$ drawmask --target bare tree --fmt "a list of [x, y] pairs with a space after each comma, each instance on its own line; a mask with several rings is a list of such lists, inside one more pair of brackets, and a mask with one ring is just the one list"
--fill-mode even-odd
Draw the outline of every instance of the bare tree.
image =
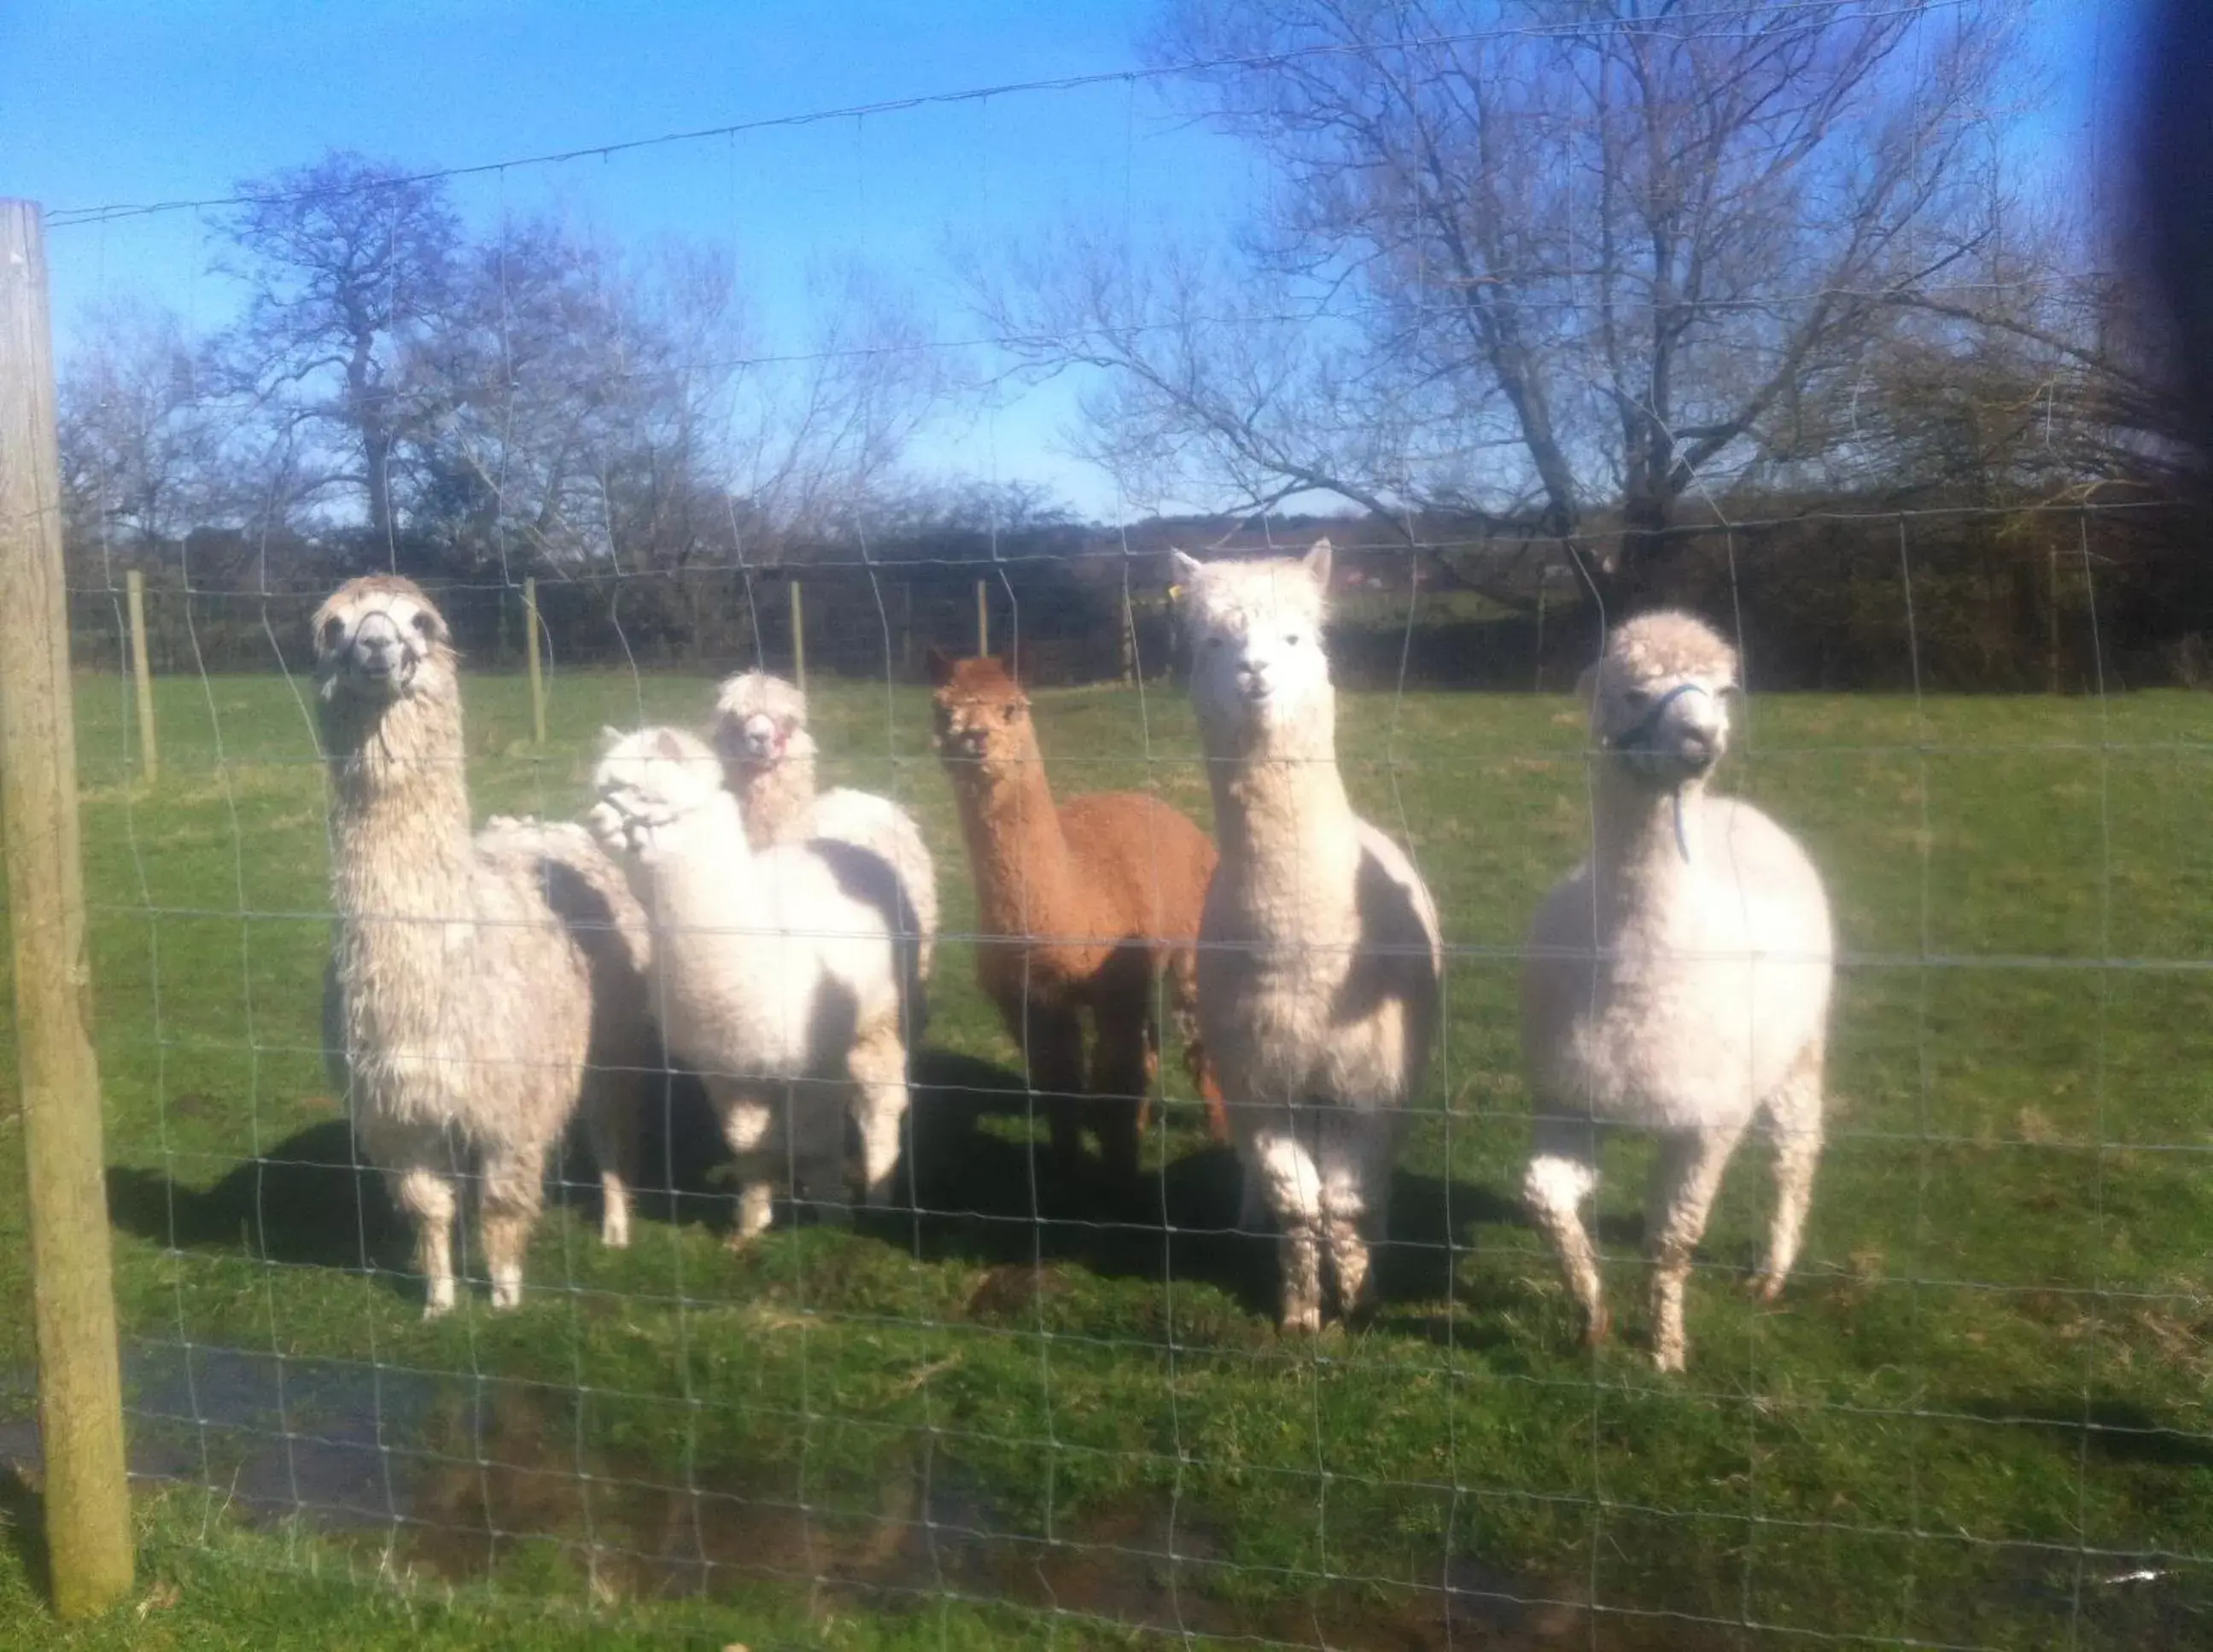
[[730, 420], [734, 489], [747, 503], [753, 520], [788, 546], [830, 539], [865, 521], [898, 492], [896, 469], [921, 424], [940, 405], [945, 387], [920, 321], [906, 296], [863, 266], [815, 269], [809, 277], [810, 325], [802, 348], [778, 358], [750, 361], [735, 390]]
[[1228, 266], [1165, 257], [1138, 271], [1120, 249], [1094, 241], [983, 296], [988, 317], [1033, 369], [1084, 363], [1110, 369], [1108, 387], [1088, 399], [1094, 454], [1241, 493], [1252, 503], [1320, 489], [1375, 509], [1452, 511], [1508, 539], [1568, 539], [1618, 522], [1618, 546], [1585, 564], [1595, 583], [1637, 591], [1653, 581], [1679, 500], [1755, 471], [1801, 399], [1848, 375], [1903, 303], [1942, 290], [1985, 235], [1998, 203], [1986, 138], [2013, 0], [1830, 0], [1820, 5], [1674, 0], [1176, 0], [1156, 39], [1201, 115], [1255, 146], [1271, 163], [1276, 188]]
[[439, 185], [350, 152], [332, 151], [315, 162], [243, 182], [237, 192], [247, 199], [222, 224], [235, 252], [218, 265], [247, 287], [246, 314], [219, 344], [218, 356], [237, 391], [251, 398], [286, 436], [286, 449], [307, 456], [305, 485], [318, 494], [340, 486], [357, 491], [372, 536], [387, 543], [395, 528], [396, 470], [412, 438], [442, 413], [436, 377], [423, 370], [423, 347], [452, 304], [459, 227]]
[[223, 483], [216, 412], [202, 397], [198, 348], [174, 313], [125, 302], [109, 306], [94, 315], [67, 367], [60, 389], [59, 431], [70, 540], [77, 546], [104, 545], [143, 554], [182, 538], [186, 531], [219, 514]]

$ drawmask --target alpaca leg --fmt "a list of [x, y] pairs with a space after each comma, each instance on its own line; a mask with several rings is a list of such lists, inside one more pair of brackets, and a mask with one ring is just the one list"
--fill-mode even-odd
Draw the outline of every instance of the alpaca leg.
[[861, 1142], [864, 1203], [874, 1209], [892, 1204], [902, 1126], [909, 1108], [906, 1049], [896, 1019], [863, 1033], [850, 1057], [850, 1070], [857, 1087], [855, 1114]]
[[1570, 1289], [1584, 1314], [1586, 1343], [1594, 1345], [1606, 1341], [1611, 1320], [1604, 1305], [1595, 1251], [1579, 1210], [1598, 1183], [1598, 1143], [1596, 1128], [1587, 1122], [1564, 1119], [1539, 1119], [1532, 1160], [1524, 1176], [1524, 1198], [1533, 1217], [1560, 1261]]
[[631, 1192], [637, 1180], [641, 1129], [642, 1074], [626, 1070], [603, 1070], [590, 1075], [585, 1107], [586, 1131], [603, 1191], [602, 1243], [610, 1249], [627, 1248], [631, 1237]]
[[1319, 1332], [1322, 1319], [1321, 1259], [1324, 1250], [1320, 1181], [1314, 1155], [1291, 1128], [1278, 1127], [1257, 1134], [1245, 1167], [1248, 1185], [1255, 1184], [1280, 1224], [1281, 1326], [1284, 1331]]
[[734, 1156], [734, 1173], [737, 1188], [735, 1217], [729, 1244], [735, 1249], [769, 1228], [775, 1180], [782, 1167], [776, 1161], [776, 1107], [758, 1090], [716, 1079], [708, 1084], [727, 1143]]
[[1777, 1197], [1765, 1267], [1749, 1282], [1748, 1289], [1762, 1301], [1771, 1301], [1779, 1295], [1798, 1254], [1823, 1141], [1823, 1049], [1818, 1044], [1807, 1050], [1767, 1106], [1775, 1139]]
[[1369, 1235], [1380, 1228], [1381, 1201], [1371, 1199], [1370, 1192], [1388, 1178], [1388, 1161], [1379, 1164], [1369, 1138], [1379, 1132], [1381, 1121], [1369, 1118], [1327, 1118], [1322, 1126], [1317, 1155], [1323, 1239], [1336, 1284], [1340, 1314], [1348, 1318], [1373, 1310], [1376, 1298]]
[[1064, 1171], [1073, 1171], [1081, 1162], [1084, 1082], [1082, 1021], [1075, 1012], [1026, 1003], [1009, 1015], [1024, 1051], [1027, 1083], [1043, 1107], [1051, 1124], [1053, 1156]]
[[850, 1227], [853, 1209], [847, 1174], [846, 1131], [848, 1121], [859, 1118], [863, 1091], [850, 1077], [841, 1076], [830, 1080], [802, 1079], [786, 1086], [787, 1116], [784, 1139], [789, 1144], [789, 1171], [796, 1200], [803, 1196], [819, 1222]]
[[1683, 1302], [1693, 1253], [1704, 1230], [1722, 1174], [1741, 1136], [1741, 1125], [1664, 1137], [1651, 1186], [1647, 1230], [1652, 1269], [1653, 1357], [1659, 1370], [1682, 1371], [1687, 1356]]
[[1091, 1076], [1095, 1094], [1092, 1109], [1100, 1138], [1102, 1161], [1112, 1175], [1126, 1180], [1137, 1174], [1153, 1076], [1157, 1070], [1148, 1008], [1141, 1003], [1103, 1004], [1097, 1012], [1097, 1035]]
[[1189, 948], [1171, 954], [1167, 972], [1170, 1012], [1182, 1045], [1185, 1067], [1192, 1087], [1204, 1103], [1209, 1138], [1219, 1146], [1232, 1140], [1225, 1100], [1197, 1030], [1196, 951]]
[[420, 1165], [393, 1172], [389, 1178], [395, 1203], [415, 1227], [415, 1267], [425, 1287], [424, 1319], [435, 1319], [451, 1310], [457, 1300], [452, 1249], [453, 1229], [459, 1203], [454, 1179], [440, 1170]]
[[542, 1203], [545, 1148], [541, 1146], [509, 1147], [485, 1155], [480, 1204], [482, 1242], [491, 1283], [491, 1305], [496, 1310], [513, 1309], [521, 1302], [525, 1259], [528, 1241]]

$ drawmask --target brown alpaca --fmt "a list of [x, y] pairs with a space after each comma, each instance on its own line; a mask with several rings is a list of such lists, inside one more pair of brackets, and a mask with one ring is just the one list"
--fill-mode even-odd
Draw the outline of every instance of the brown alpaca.
[[[1186, 1064], [1207, 1103], [1210, 1131], [1217, 1142], [1228, 1139], [1221, 1100], [1190, 1024], [1195, 997], [1195, 943], [1204, 899], [1218, 857], [1212, 841], [1188, 818], [1146, 794], [1126, 792], [1092, 794], [1055, 805], [1025, 692], [996, 658], [953, 659], [933, 649], [929, 658], [938, 745], [955, 794], [978, 894], [978, 978], [1026, 1056], [1031, 1088], [1048, 1098], [1055, 1155], [1065, 1162], [1081, 1153], [1080, 1131], [1091, 1124], [1110, 1169], [1134, 1173], [1159, 1058], [1155, 988], [1165, 974], [1170, 1005], [1186, 1033]], [[1096, 1030], [1087, 1082], [1082, 1015], [1088, 1011]]]

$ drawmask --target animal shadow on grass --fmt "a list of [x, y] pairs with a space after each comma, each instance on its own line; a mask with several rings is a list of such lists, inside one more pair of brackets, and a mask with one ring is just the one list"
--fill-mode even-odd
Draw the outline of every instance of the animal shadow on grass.
[[2120, 1399], [2093, 1399], [2087, 1407], [2080, 1395], [2046, 1394], [1969, 1398], [1959, 1405], [1962, 1413], [1991, 1422], [2027, 1426], [2045, 1432], [2054, 1447], [2072, 1459], [2083, 1446], [2114, 1463], [2157, 1468], [2213, 1470], [2213, 1440], [2163, 1421], [2141, 1403]]
[[[1184, 1153], [1132, 1181], [1119, 1183], [1092, 1159], [1071, 1172], [1057, 1164], [1040, 1128], [1031, 1143], [980, 1125], [987, 1115], [1022, 1118], [1032, 1100], [1011, 1069], [955, 1052], [927, 1049], [915, 1057], [907, 1146], [897, 1173], [898, 1209], [856, 1212], [856, 1229], [926, 1260], [963, 1260], [991, 1266], [1073, 1265], [1105, 1277], [1210, 1283], [1260, 1319], [1273, 1315], [1277, 1289], [1275, 1236], [1235, 1231], [1241, 1174], [1232, 1150], [1210, 1145]], [[152, 1167], [112, 1166], [107, 1176], [111, 1221], [123, 1231], [176, 1250], [223, 1251], [295, 1265], [407, 1275], [410, 1238], [376, 1172], [359, 1163], [346, 1120], [313, 1125], [234, 1167], [204, 1190]], [[638, 1212], [642, 1218], [723, 1230], [732, 1216], [728, 1150], [698, 1079], [680, 1071], [651, 1086], [643, 1112]], [[1448, 1228], [1516, 1216], [1497, 1196], [1470, 1185], [1402, 1171], [1395, 1178], [1391, 1236], [1377, 1251], [1377, 1281], [1387, 1320], [1394, 1303], [1437, 1302], [1450, 1290]], [[550, 1196], [595, 1225], [600, 1193], [592, 1161], [572, 1133]]]
[[177, 1249], [230, 1249], [270, 1261], [354, 1271], [402, 1266], [407, 1237], [376, 1173], [358, 1163], [348, 1122], [338, 1119], [306, 1127], [253, 1158], [244, 1159], [204, 1191], [152, 1168], [110, 1166], [107, 1179], [111, 1222], [127, 1233]]
[[[1067, 1264], [1105, 1277], [1210, 1283], [1263, 1320], [1273, 1316], [1277, 1298], [1275, 1234], [1236, 1230], [1241, 1173], [1233, 1149], [1210, 1145], [1180, 1154], [1131, 1181], [1119, 1183], [1092, 1160], [1071, 1173], [1057, 1163], [1039, 1129], [1029, 1143], [978, 1126], [987, 1113], [1022, 1117], [1030, 1103], [1018, 1075], [1006, 1068], [951, 1052], [928, 1050], [916, 1059], [908, 1155], [899, 1171], [913, 1209], [872, 1216], [868, 1227], [927, 1260], [957, 1259], [997, 1266]], [[1394, 1177], [1391, 1235], [1377, 1250], [1377, 1285], [1387, 1320], [1391, 1303], [1441, 1301], [1451, 1289], [1448, 1226], [1518, 1218], [1518, 1209], [1471, 1185], [1402, 1171]]]

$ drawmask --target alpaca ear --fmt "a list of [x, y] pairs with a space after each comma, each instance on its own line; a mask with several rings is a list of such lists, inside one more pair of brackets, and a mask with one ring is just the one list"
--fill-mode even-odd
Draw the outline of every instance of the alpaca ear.
[[945, 686], [953, 678], [955, 662], [952, 655], [941, 646], [933, 643], [926, 649], [925, 669], [929, 682], [934, 686]]
[[612, 725], [603, 725], [600, 733], [603, 749], [610, 749], [626, 737], [624, 732]]
[[653, 747], [657, 756], [670, 762], [682, 763], [686, 756], [686, 747], [674, 730], [664, 728], [656, 731]]
[[1172, 548], [1170, 552], [1171, 582], [1177, 588], [1188, 587], [1202, 571], [1203, 564], [1180, 550]]
[[1326, 594], [1328, 588], [1333, 555], [1332, 543], [1326, 536], [1316, 540], [1302, 561], [1302, 566], [1314, 581], [1319, 589]]

